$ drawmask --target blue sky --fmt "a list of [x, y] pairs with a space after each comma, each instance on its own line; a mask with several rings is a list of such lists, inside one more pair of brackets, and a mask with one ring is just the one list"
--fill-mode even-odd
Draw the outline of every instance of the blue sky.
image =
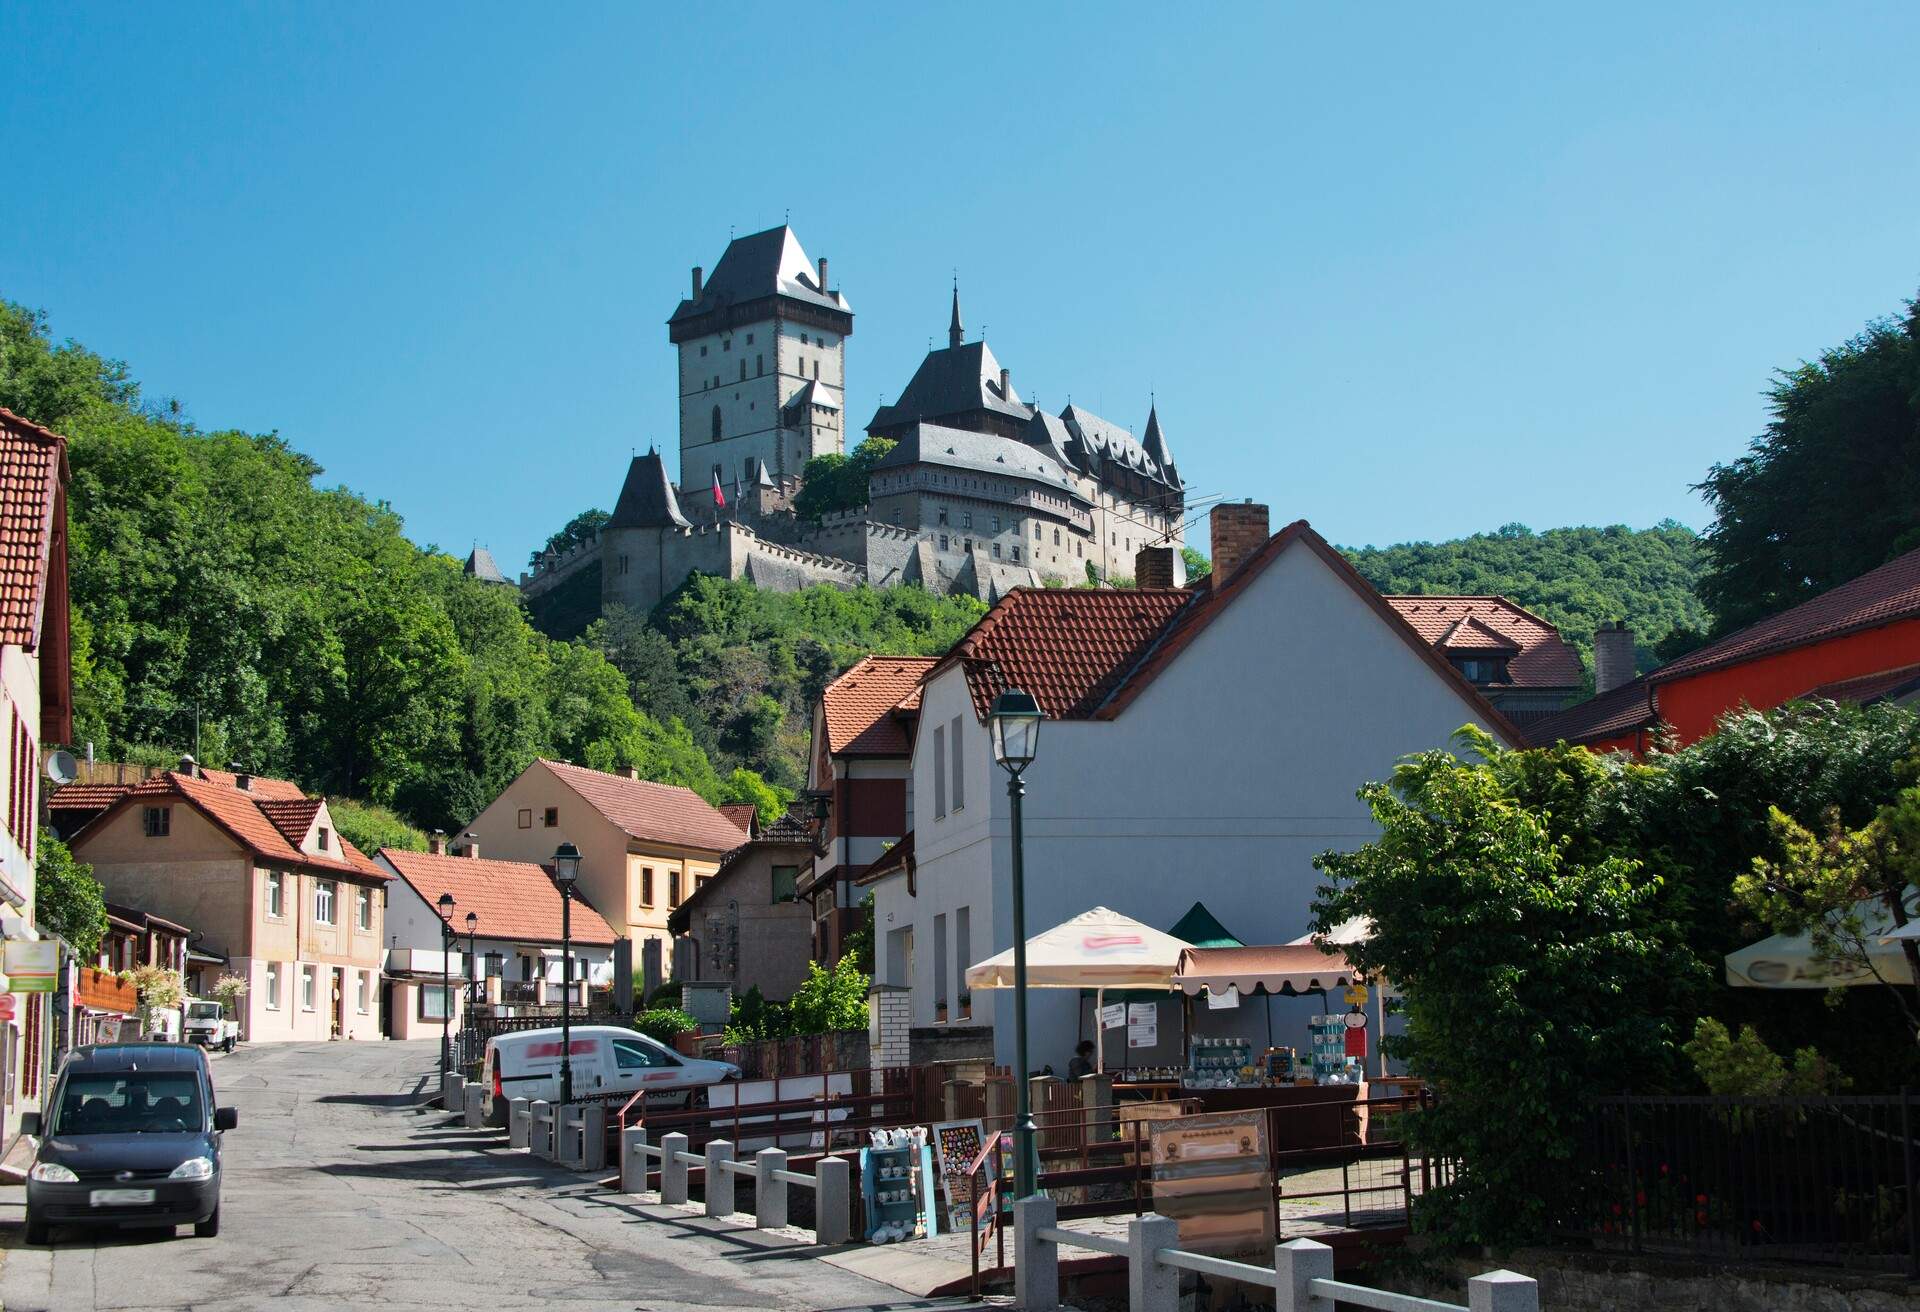
[[854, 304], [848, 401], [857, 424], [902, 386], [945, 320], [949, 277], [1023, 392], [1053, 410], [1071, 399], [1138, 430], [1152, 391], [1192, 494], [1257, 498], [1347, 544], [1445, 538], [1503, 524], [1707, 522], [1690, 484], [1760, 430], [1769, 373], [1844, 339], [1920, 290], [1920, 103], [1911, 95], [1920, 6], [1519, 6], [1493, 18], [1445, 6], [480, 6], [71, 6], [14, 2], [0, 8], [8, 201], [0, 232], [0, 295], [49, 311], [54, 331], [126, 360], [153, 395], [180, 397], [201, 426], [277, 429], [338, 481], [395, 505], [415, 538], [459, 551], [486, 541], [510, 571], [576, 509], [611, 505], [630, 448], [674, 444], [673, 359], [663, 326], [695, 263], [711, 268], [729, 234], [791, 221]]

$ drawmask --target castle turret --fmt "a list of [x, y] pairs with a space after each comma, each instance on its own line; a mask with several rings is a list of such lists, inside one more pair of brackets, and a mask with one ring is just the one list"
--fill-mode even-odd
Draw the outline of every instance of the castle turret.
[[1146, 453], [1158, 466], [1167, 483], [1179, 487], [1175, 465], [1157, 416], [1157, 404], [1152, 404], [1150, 410], [1142, 445]]
[[952, 294], [952, 304], [949, 331], [949, 348], [958, 348], [964, 342], [964, 336], [956, 282]]

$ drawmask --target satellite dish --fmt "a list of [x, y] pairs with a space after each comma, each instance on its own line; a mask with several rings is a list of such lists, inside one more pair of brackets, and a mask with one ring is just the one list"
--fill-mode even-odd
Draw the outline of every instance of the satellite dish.
[[45, 770], [48, 778], [57, 787], [62, 787], [72, 783], [78, 777], [79, 765], [73, 754], [63, 749], [57, 749], [48, 756], [45, 765]]

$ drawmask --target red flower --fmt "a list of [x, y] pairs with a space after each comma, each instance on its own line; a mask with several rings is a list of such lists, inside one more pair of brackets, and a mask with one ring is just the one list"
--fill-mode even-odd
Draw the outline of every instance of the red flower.
[[1708, 1223], [1708, 1216], [1706, 1210], [1700, 1210], [1696, 1212], [1696, 1220], [1699, 1226], [1705, 1227]]
[[1644, 1191], [1637, 1191], [1635, 1199], [1636, 1205], [1642, 1207], [1646, 1207], [1646, 1195]]
[[1612, 1205], [1612, 1211], [1615, 1216], [1619, 1216], [1623, 1214], [1623, 1209], [1621, 1205], [1617, 1203]]
[[1704, 1206], [1707, 1202], [1707, 1196], [1703, 1193], [1696, 1195], [1695, 1200], [1696, 1204]]
[[1756, 1233], [1761, 1233], [1763, 1230], [1762, 1222], [1757, 1218], [1752, 1221], [1751, 1226], [1752, 1230]]
[[1668, 1174], [1669, 1170], [1669, 1165], [1663, 1162], [1660, 1165], [1659, 1169], [1662, 1175]]

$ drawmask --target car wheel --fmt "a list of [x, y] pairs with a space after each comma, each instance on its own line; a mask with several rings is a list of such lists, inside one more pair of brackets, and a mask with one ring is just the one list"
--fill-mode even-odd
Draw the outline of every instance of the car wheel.
[[51, 1227], [45, 1222], [36, 1220], [30, 1213], [26, 1219], [24, 1229], [25, 1244], [32, 1246], [45, 1246], [49, 1244]]
[[196, 1237], [205, 1238], [217, 1237], [220, 1229], [220, 1211], [217, 1204], [214, 1212], [205, 1220], [194, 1223], [194, 1233]]
[[223, 1052], [230, 1054], [234, 1051], [236, 1039], [232, 1036], [230, 1036], [224, 1041]]

